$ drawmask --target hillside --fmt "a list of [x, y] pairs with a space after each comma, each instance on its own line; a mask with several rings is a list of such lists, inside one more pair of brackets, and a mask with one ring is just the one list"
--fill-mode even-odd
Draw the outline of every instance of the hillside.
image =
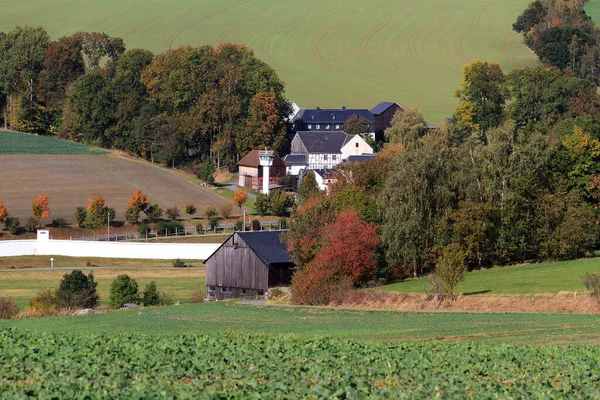
[[456, 105], [452, 95], [461, 83], [461, 67], [470, 60], [499, 61], [505, 69], [536, 64], [536, 57], [523, 46], [521, 36], [511, 31], [511, 25], [530, 0], [486, 1], [458, 0], [376, 0], [368, 2], [357, 0], [309, 0], [301, 2], [274, 0], [208, 0], [199, 2], [186, 0], [162, 1], [131, 0], [126, 2], [111, 0], [80, 2], [72, 0], [27, 0], [4, 6], [0, 26], [3, 31], [13, 29], [16, 24], [42, 25], [56, 38], [78, 31], [96, 31], [123, 38], [128, 48], [141, 47], [157, 52], [185, 44], [216, 44], [226, 41], [248, 44], [259, 57], [274, 67], [287, 86], [288, 97], [303, 107], [339, 107], [343, 105], [369, 108], [381, 101], [395, 101], [406, 106], [418, 106], [432, 122], [438, 122], [450, 115]]
[[[85, 206], [90, 193], [99, 193], [106, 198], [107, 206], [115, 208], [118, 220], [123, 220], [128, 201], [134, 190], [139, 189], [146, 193], [152, 203], [156, 203], [163, 208], [176, 206], [181, 210], [184, 203], [194, 202], [200, 211], [208, 204], [217, 206], [226, 201], [223, 197], [169, 170], [147, 162], [123, 157], [107, 152], [102, 152], [90, 147], [45, 137], [11, 133], [4, 133], [0, 140], [17, 135], [20, 140], [13, 140], [15, 152], [24, 153], [28, 149], [33, 154], [9, 154], [0, 146], [0, 163], [4, 177], [0, 181], [0, 197], [11, 215], [24, 219], [31, 217], [31, 202], [39, 194], [49, 195], [52, 215], [42, 222], [49, 223], [53, 218], [62, 217], [73, 223], [75, 209], [79, 206]], [[42, 147], [55, 150], [54, 154], [39, 154]], [[32, 146], [39, 140], [44, 146]], [[83, 155], [95, 152], [104, 153], [97, 155]]]

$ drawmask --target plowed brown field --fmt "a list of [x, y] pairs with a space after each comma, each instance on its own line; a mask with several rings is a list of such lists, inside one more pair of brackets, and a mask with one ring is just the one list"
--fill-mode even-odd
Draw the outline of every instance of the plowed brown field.
[[194, 202], [200, 212], [207, 204], [218, 206], [226, 200], [208, 188], [204, 188], [176, 173], [144, 161], [134, 160], [112, 154], [105, 155], [0, 155], [0, 195], [11, 216], [20, 217], [22, 225], [25, 219], [31, 216], [31, 203], [38, 194], [49, 195], [52, 215], [42, 222], [47, 224], [54, 218], [61, 217], [73, 223], [76, 206], [85, 206], [90, 193], [99, 193], [105, 197], [107, 206], [115, 208], [118, 220], [123, 220], [128, 201], [134, 190], [139, 189], [146, 193], [152, 203], [156, 203], [164, 209], [175, 206], [181, 210], [185, 202]]

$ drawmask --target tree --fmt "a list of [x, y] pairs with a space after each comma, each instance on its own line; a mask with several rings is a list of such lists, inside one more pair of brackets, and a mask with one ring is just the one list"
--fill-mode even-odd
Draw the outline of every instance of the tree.
[[124, 41], [120, 38], [113, 38], [103, 33], [92, 32], [88, 33], [80, 32], [76, 35], [80, 35], [82, 42], [82, 51], [86, 62], [86, 66], [89, 71], [93, 71], [99, 68], [102, 57], [109, 57], [113, 64], [125, 50]]
[[358, 118], [355, 113], [348, 118], [342, 127], [342, 131], [350, 135], [363, 134], [374, 132], [374, 124], [370, 121], [363, 117]]
[[288, 214], [288, 209], [295, 203], [293, 197], [282, 190], [271, 190], [268, 196], [268, 214], [282, 217]]
[[485, 133], [491, 128], [498, 126], [502, 119], [504, 107], [507, 96], [507, 92], [505, 88], [505, 76], [499, 64], [475, 60], [464, 66], [462, 72], [463, 76], [461, 89], [456, 91], [455, 96], [459, 98], [459, 104], [455, 111], [455, 115], [458, 126], [478, 134], [481, 139], [485, 141]]
[[209, 160], [205, 160], [207, 161], [203, 162], [198, 173], [198, 178], [205, 182], [211, 185], [214, 181], [214, 177], [215, 169], [214, 164]]
[[99, 193], [95, 193], [89, 196], [87, 207], [87, 211], [85, 220], [84, 224], [86, 228], [93, 229], [99, 228], [103, 226], [107, 221], [107, 212], [105, 206], [105, 200]]
[[204, 216], [208, 218], [215, 216], [218, 214], [216, 208], [213, 206], [208, 205], [204, 208], [203, 212]]
[[321, 192], [316, 181], [314, 172], [310, 171], [304, 176], [298, 190], [298, 196], [301, 202], [303, 202], [319, 195]]
[[453, 298], [455, 298], [454, 290], [457, 285], [464, 280], [467, 271], [464, 253], [458, 244], [452, 243], [445, 247], [442, 256], [437, 261], [435, 270], [436, 274], [443, 282], [447, 293]]
[[49, 208], [49, 196], [44, 195], [40, 195], [35, 198], [32, 204], [32, 212], [35, 217], [39, 220], [41, 225], [41, 219], [51, 216], [51, 211]]
[[258, 148], [271, 148], [277, 152], [281, 152], [285, 150], [287, 143], [287, 133], [284, 121], [279, 111], [277, 94], [272, 92], [260, 92], [255, 95], [250, 104], [250, 118], [247, 124], [247, 133], [238, 138], [237, 150], [243, 154]]
[[535, 26], [540, 23], [547, 14], [548, 11], [546, 6], [540, 0], [536, 0], [529, 4], [527, 8], [521, 13], [512, 27], [514, 31], [525, 34], [529, 32]]
[[148, 207], [150, 203], [149, 202], [148, 196], [145, 194], [140, 190], [135, 190], [133, 193], [131, 198], [128, 203], [128, 207], [137, 210], [138, 212], [143, 211]]
[[180, 213], [177, 207], [175, 205], [174, 207], [166, 209], [166, 213], [168, 218], [172, 220], [175, 220], [180, 217]]
[[395, 114], [392, 120], [392, 124], [390, 128], [386, 129], [385, 135], [391, 144], [399, 144], [408, 149], [414, 149], [419, 143], [419, 139], [427, 134], [427, 124], [421, 112], [416, 108], [408, 108], [405, 110], [398, 110]]
[[0, 200], [0, 223], [6, 223], [6, 222], [9, 218], [9, 214], [6, 207], [4, 206], [1, 197]]
[[111, 308], [116, 309], [120, 308], [127, 303], [131, 303], [140, 304], [140, 298], [138, 292], [138, 285], [136, 281], [125, 274], [119, 276], [111, 283], [110, 292], [110, 302], [109, 304]]
[[222, 203], [220, 207], [220, 212], [223, 217], [223, 218], [227, 219], [230, 217], [233, 210], [233, 204], [227, 201], [227, 202]]
[[242, 215], [242, 208], [246, 202], [248, 198], [248, 192], [243, 188], [237, 188], [233, 195], [233, 202], [236, 206], [240, 208], [240, 215]]
[[155, 281], [151, 281], [144, 290], [142, 294], [141, 300], [144, 306], [144, 307], [160, 305], [160, 295], [157, 289]]
[[58, 289], [56, 293], [58, 304], [61, 308], [68, 308], [72, 309], [83, 308], [94, 308], [97, 304], [99, 297], [96, 290], [97, 286], [97, 282], [94, 281], [93, 273], [90, 272], [87, 277], [81, 270], [75, 270], [70, 273], [63, 276]]
[[583, 54], [580, 49], [582, 49], [587, 45], [592, 43], [592, 39], [588, 33], [577, 27], [569, 26], [556, 26], [548, 29], [543, 32], [539, 45], [535, 48], [535, 52], [543, 63], [563, 69], [569, 66], [575, 71], [579, 71], [580, 59]]
[[184, 211], [186, 214], [191, 216], [195, 214], [197, 211], [196, 207], [194, 203], [185, 203], [183, 209], [184, 207]]

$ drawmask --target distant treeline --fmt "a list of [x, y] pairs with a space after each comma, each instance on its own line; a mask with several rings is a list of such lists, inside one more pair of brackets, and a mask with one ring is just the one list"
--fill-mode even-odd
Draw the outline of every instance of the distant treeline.
[[147, 50], [139, 49], [126, 50], [123, 40], [100, 33], [79, 33], [53, 41], [42, 27], [18, 27], [12, 31], [0, 34], [0, 116], [5, 128], [41, 134], [55, 134], [61, 137], [107, 148], [120, 149], [166, 165], [176, 165], [210, 159], [223, 166], [233, 166], [240, 156], [252, 149], [267, 146], [281, 151], [287, 146], [284, 119], [289, 112], [289, 105], [284, 95], [284, 85], [270, 66], [256, 58], [250, 49], [242, 45], [225, 43], [218, 46], [182, 47], [156, 55]]

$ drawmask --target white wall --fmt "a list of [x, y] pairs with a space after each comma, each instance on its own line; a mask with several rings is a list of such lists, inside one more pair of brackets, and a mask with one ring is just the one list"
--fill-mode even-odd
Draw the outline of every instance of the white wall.
[[80, 257], [118, 258], [139, 259], [190, 259], [203, 260], [208, 258], [221, 244], [164, 243], [101, 242], [68, 240], [49, 240], [45, 237], [38, 235], [39, 240], [5, 241], [0, 241], [0, 257], [34, 255], [50, 255]]
[[360, 135], [355, 135], [351, 140], [347, 142], [345, 146], [341, 148], [342, 157], [345, 161], [350, 155], [373, 154], [373, 150]]

